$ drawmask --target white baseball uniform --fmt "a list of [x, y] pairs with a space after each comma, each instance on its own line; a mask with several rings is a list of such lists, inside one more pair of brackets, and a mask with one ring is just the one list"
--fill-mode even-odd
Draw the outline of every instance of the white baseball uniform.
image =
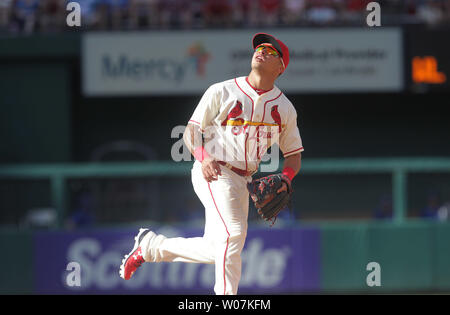
[[303, 147], [297, 124], [297, 115], [294, 106], [276, 86], [271, 90], [260, 95], [255, 91], [244, 76], [212, 85], [207, 89], [188, 123], [197, 125], [209, 140], [203, 146], [210, 156], [228, 163], [229, 167], [221, 166], [221, 174], [216, 181], [208, 183], [203, 176], [200, 162], [195, 161], [192, 170], [192, 181], [194, 189], [205, 208], [205, 228], [203, 237], [189, 238], [167, 238], [160, 234], [147, 252], [143, 253], [145, 261], [158, 262], [170, 262], [174, 261], [215, 264], [215, 283], [214, 290], [217, 295], [237, 294], [241, 273], [241, 254], [246, 238], [249, 201], [249, 195], [246, 186], [251, 180], [251, 176], [241, 176], [229, 168], [231, 166], [250, 173], [257, 171], [259, 163], [270, 145], [277, 141], [284, 157], [303, 152]]

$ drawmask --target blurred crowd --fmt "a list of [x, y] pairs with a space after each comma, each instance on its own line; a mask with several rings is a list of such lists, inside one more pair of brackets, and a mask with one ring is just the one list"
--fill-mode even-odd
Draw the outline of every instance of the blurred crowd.
[[[343, 25], [364, 25], [368, 12], [366, 8], [370, 0], [80, 0], [76, 1], [58, 0], [0, 0], [0, 32], [17, 33], [48, 32], [57, 32], [70, 29], [65, 22], [69, 13], [66, 9], [68, 2], [77, 2], [81, 8], [81, 28], [89, 30], [181, 29], [260, 27]], [[390, 25], [407, 24], [425, 24], [429, 25], [450, 24], [450, 0], [377, 0], [381, 7], [382, 23]]]
[[[425, 200], [425, 204], [422, 208], [418, 209], [409, 209], [409, 217], [419, 217], [425, 219], [441, 221], [445, 221], [449, 220], [450, 210], [450, 201], [445, 199], [442, 193], [438, 190], [428, 190]], [[393, 219], [394, 216], [392, 196], [390, 194], [386, 194], [380, 197], [379, 204], [374, 209], [373, 214], [374, 219]]]

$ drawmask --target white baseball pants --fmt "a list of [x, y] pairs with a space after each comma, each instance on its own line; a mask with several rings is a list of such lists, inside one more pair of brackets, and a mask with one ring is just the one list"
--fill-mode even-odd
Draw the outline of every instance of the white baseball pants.
[[209, 183], [203, 178], [200, 162], [195, 161], [191, 172], [193, 186], [195, 191], [205, 208], [205, 228], [203, 237], [185, 238], [167, 238], [162, 235], [158, 235], [152, 245], [148, 246], [148, 253], [143, 253], [146, 261], [155, 262], [181, 262], [215, 264], [215, 281], [214, 292], [218, 295], [236, 295], [241, 275], [241, 254], [246, 238], [248, 222], [249, 195], [246, 186], [251, 177], [243, 177], [226, 168], [221, 166], [222, 175], [218, 176], [218, 180]]

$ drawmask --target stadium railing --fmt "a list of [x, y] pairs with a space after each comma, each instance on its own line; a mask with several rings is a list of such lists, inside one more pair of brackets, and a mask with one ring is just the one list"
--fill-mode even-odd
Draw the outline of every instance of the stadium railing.
[[[40, 164], [0, 165], [0, 178], [19, 179], [49, 179], [51, 187], [50, 191], [52, 204], [58, 211], [58, 221], [61, 226], [68, 209], [67, 186], [67, 179], [84, 178], [130, 177], [145, 176], [172, 176], [189, 175], [193, 162], [153, 161], [151, 162], [123, 162]], [[339, 158], [333, 159], [303, 159], [302, 164], [301, 174], [350, 174], [367, 173], [372, 174], [387, 173], [391, 175], [394, 223], [402, 223], [407, 220], [406, 216], [408, 195], [407, 189], [409, 173], [416, 173], [425, 172], [429, 173], [450, 172], [450, 158]]]

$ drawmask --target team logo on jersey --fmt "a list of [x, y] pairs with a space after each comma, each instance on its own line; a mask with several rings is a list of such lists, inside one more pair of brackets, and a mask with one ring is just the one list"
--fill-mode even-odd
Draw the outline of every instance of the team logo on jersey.
[[243, 112], [243, 106], [241, 102], [237, 101], [236, 103], [228, 114], [226, 118], [222, 123], [222, 126], [226, 126], [229, 125], [233, 126], [231, 130], [232, 134], [236, 135], [241, 134], [242, 130], [246, 128], [246, 126], [242, 127], [245, 123], [245, 120], [242, 118], [238, 118]]
[[231, 132], [236, 136], [246, 131], [249, 126], [254, 127], [256, 131], [256, 138], [272, 138], [273, 127], [278, 127], [278, 133], [280, 133], [282, 129], [281, 117], [278, 111], [278, 105], [274, 105], [271, 109], [271, 116], [274, 122], [275, 123], [271, 123], [259, 121], [249, 121], [242, 118], [238, 118], [243, 112], [243, 106], [241, 102], [237, 101], [230, 111], [227, 116], [221, 124], [223, 126], [232, 126]]
[[206, 50], [204, 46], [199, 42], [196, 42], [196, 43], [189, 47], [187, 53], [191, 60], [194, 62], [196, 70], [198, 76], [203, 77], [205, 76], [206, 70], [206, 62], [210, 59], [210, 55]]
[[222, 123], [222, 126], [226, 126], [228, 125], [228, 121], [239, 121], [242, 123], [245, 121], [241, 118], [237, 119], [237, 117], [241, 115], [243, 111], [243, 106], [241, 102], [239, 101], [238, 100], [235, 106], [234, 106], [228, 114], [226, 118]]
[[279, 112], [278, 111], [278, 105], [274, 105], [271, 109], [271, 116], [274, 121], [279, 127], [279, 132], [280, 134], [282, 129], [281, 124], [281, 117]]

